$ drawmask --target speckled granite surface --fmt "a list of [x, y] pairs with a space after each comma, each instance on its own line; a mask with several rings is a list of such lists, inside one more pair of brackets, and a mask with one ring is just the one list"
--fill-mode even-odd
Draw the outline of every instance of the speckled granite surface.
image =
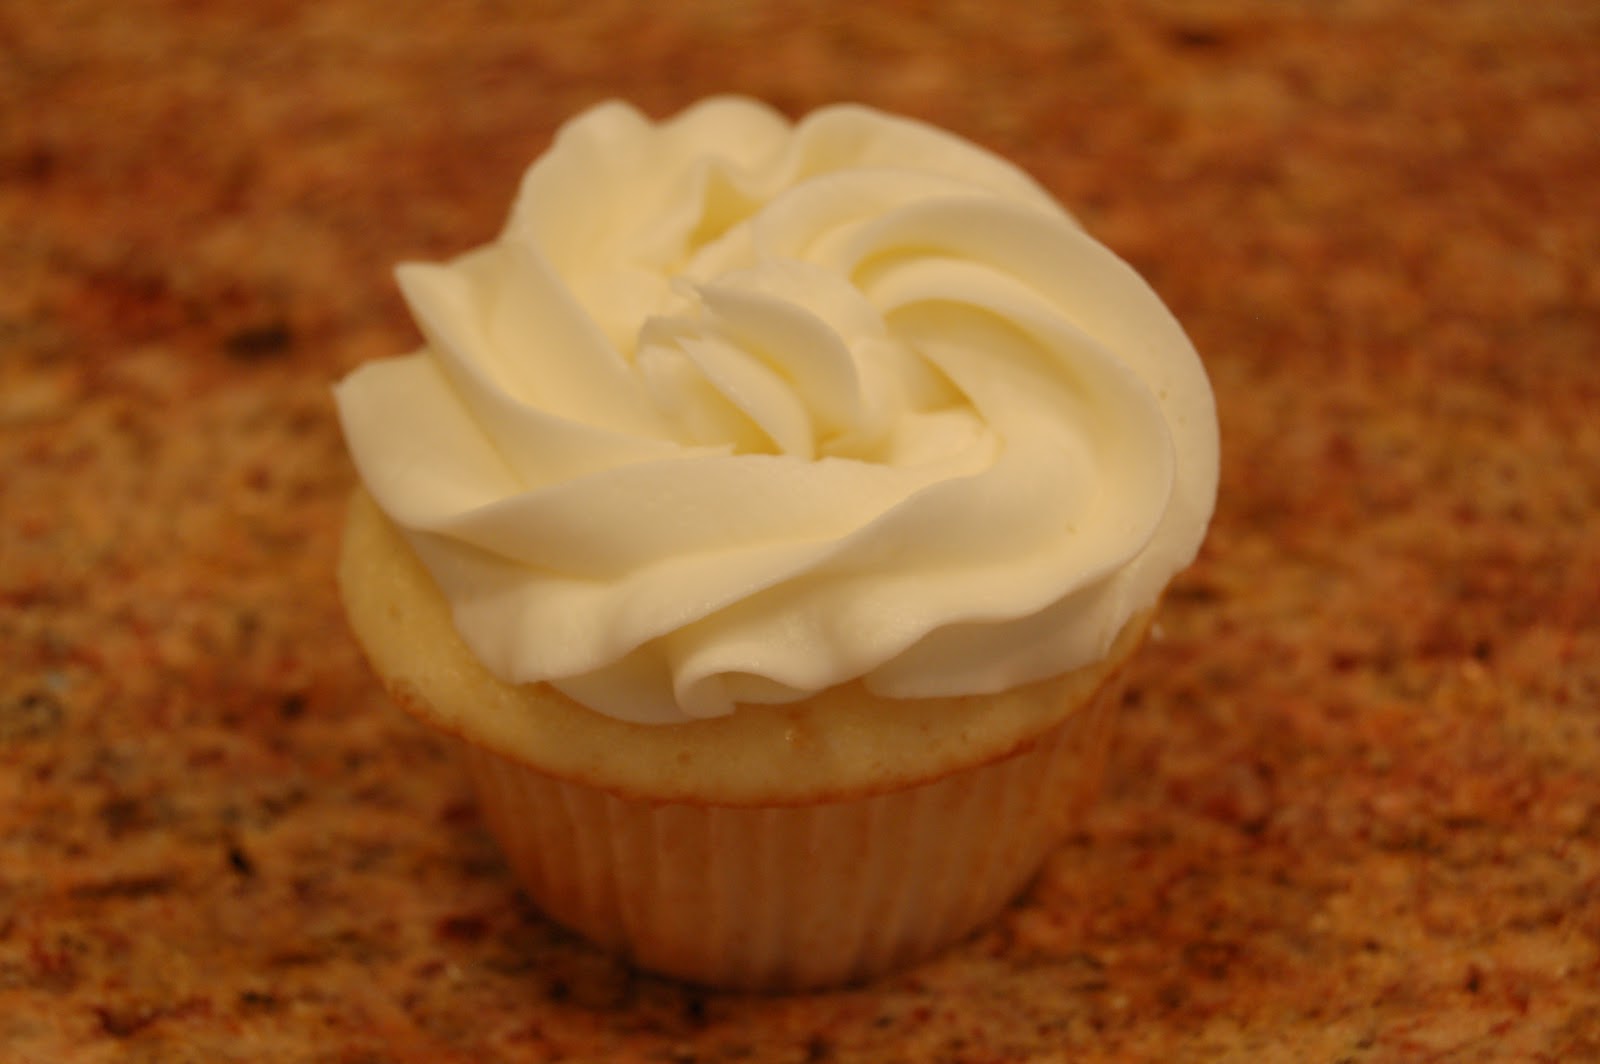
[[[0, 1059], [8, 1061], [1135, 1061], [1600, 1060], [1600, 398], [1599, 11], [1592, 3], [1093, 3], [895, 3], [831, 6], [721, 3], [545, 5], [537, 17], [496, 4], [0, 2]], [[394, 260], [464, 251], [495, 231], [520, 171], [567, 113], [615, 94], [660, 113], [729, 88], [764, 96], [792, 113], [847, 97], [935, 119], [1024, 163], [1154, 282], [1189, 327], [1214, 375], [1225, 426], [1223, 501], [1204, 559], [1179, 583], [1129, 696], [1105, 802], [1001, 923], [941, 959], [861, 990], [785, 998], [717, 997], [630, 974], [542, 921], [518, 896], [442, 747], [381, 700], [345, 633], [329, 577], [341, 505], [350, 483], [326, 388], [355, 363], [414, 343], [387, 271]]]

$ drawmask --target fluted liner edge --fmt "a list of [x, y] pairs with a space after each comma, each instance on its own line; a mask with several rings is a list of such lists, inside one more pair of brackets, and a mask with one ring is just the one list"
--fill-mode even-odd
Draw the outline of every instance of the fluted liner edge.
[[564, 781], [468, 742], [463, 744], [484, 817], [529, 896], [549, 917], [644, 968], [701, 984], [742, 989], [800, 989], [850, 983], [928, 956], [988, 922], [1026, 886], [1052, 848], [1079, 822], [1100, 782], [1112, 713], [1122, 684], [1109, 682], [1066, 720], [1012, 755], [903, 789], [796, 805], [738, 806], [648, 801]]

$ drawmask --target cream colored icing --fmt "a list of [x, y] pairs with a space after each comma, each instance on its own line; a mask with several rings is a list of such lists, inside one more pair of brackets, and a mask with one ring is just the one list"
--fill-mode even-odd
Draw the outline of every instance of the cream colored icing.
[[427, 342], [419, 353], [363, 365], [335, 388], [340, 417], [358, 474], [446, 594], [461, 637], [488, 669], [507, 683], [548, 682], [591, 709], [655, 724], [728, 713], [738, 704], [785, 703], [854, 679], [887, 698], [989, 693], [1096, 661], [1132, 614], [1149, 607], [1198, 550], [1213, 510], [1218, 474], [1217, 422], [1211, 390], [1193, 345], [1150, 288], [1018, 169], [976, 146], [926, 125], [853, 105], [827, 107], [794, 124], [753, 100], [715, 97], [657, 125], [622, 103], [603, 104], [573, 119], [529, 170], [500, 239], [447, 264], [403, 264], [397, 278]]

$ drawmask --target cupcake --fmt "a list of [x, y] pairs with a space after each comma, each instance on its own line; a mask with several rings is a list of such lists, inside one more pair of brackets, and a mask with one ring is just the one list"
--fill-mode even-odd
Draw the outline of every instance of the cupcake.
[[1219, 469], [1213, 395], [1193, 346], [1150, 288], [1017, 168], [956, 136], [859, 106], [830, 106], [794, 123], [753, 100], [715, 97], [659, 124], [616, 102], [572, 119], [528, 171], [500, 238], [447, 264], [404, 264], [396, 275], [426, 342], [419, 352], [362, 366], [336, 386], [337, 409], [361, 484], [351, 505], [338, 576], [353, 631], [392, 700], [460, 745], [488, 822], [528, 894], [551, 917], [644, 968], [719, 987], [794, 988], [849, 983], [925, 956], [981, 926], [1021, 890], [1093, 796], [1125, 666], [1143, 639], [1166, 584], [1195, 557], [1212, 512]]

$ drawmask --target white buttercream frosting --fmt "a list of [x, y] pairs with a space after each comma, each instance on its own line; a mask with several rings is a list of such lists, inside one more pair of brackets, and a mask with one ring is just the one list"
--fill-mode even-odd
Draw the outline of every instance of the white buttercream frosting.
[[589, 707], [624, 719], [663, 723], [727, 713], [737, 704], [789, 702], [855, 678], [887, 698], [986, 693], [1089, 664], [1195, 555], [1212, 513], [1219, 466], [1212, 391], [1191, 343], [1151, 289], [1016, 167], [932, 127], [857, 106], [827, 107], [794, 124], [752, 100], [716, 97], [658, 125], [622, 103], [603, 104], [573, 119], [528, 172], [500, 239], [446, 264], [404, 264], [397, 278], [427, 341], [420, 353], [363, 365], [335, 389], [345, 435], [363, 484], [406, 536], [450, 602], [458, 632], [484, 665], [507, 683], [547, 682]]

